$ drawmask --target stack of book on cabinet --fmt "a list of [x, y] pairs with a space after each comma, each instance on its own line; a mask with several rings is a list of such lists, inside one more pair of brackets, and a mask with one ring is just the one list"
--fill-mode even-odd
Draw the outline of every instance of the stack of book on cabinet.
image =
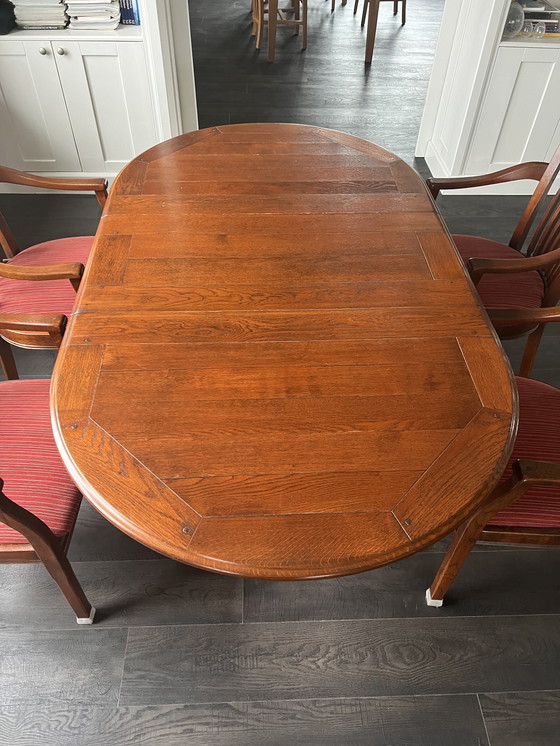
[[85, 30], [112, 30], [116, 29], [120, 22], [120, 7], [119, 0], [69, 0], [67, 13], [70, 17], [70, 28]]
[[68, 22], [68, 17], [66, 14], [66, 4], [60, 0], [14, 0], [14, 7], [17, 26], [23, 29], [60, 29], [65, 28]]

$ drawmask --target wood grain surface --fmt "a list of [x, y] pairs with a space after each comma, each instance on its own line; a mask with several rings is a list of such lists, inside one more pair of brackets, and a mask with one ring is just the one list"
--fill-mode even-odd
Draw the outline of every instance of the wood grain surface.
[[295, 125], [253, 124], [217, 127], [181, 136], [153, 148], [128, 165], [113, 185], [55, 371], [51, 398], [56, 436], [67, 466], [84, 494], [102, 514], [135, 539], [172, 558], [218, 572], [269, 579], [293, 579], [334, 576], [371, 569], [417, 551], [445, 535], [478, 505], [500, 476], [509, 454], [517, 420], [517, 405], [510, 370], [422, 179], [397, 157], [364, 140], [325, 129]]

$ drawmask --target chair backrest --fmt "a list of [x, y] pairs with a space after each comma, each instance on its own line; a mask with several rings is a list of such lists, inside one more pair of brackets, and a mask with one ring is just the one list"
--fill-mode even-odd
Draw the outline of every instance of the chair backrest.
[[[520, 251], [523, 247], [541, 204], [548, 194], [553, 183], [560, 171], [560, 145], [553, 155], [551, 160], [541, 177], [520, 219], [509, 243], [511, 247]], [[551, 212], [550, 205], [538, 226], [528, 248], [528, 255], [544, 253], [556, 247], [549, 243], [547, 238], [545, 242], [546, 248], [535, 250], [536, 243], [540, 241], [539, 237], [552, 219], [554, 223], [554, 207]], [[558, 226], [558, 210], [556, 210], [556, 226]], [[552, 201], [556, 200], [558, 195]]]
[[[50, 189], [70, 191], [93, 191], [102, 210], [107, 198], [107, 180], [100, 178], [89, 178], [67, 179], [55, 177], [44, 177], [0, 165], [0, 183], [8, 183], [43, 189]], [[13, 257], [18, 251], [17, 243], [4, 217], [0, 213], [0, 244], [7, 258]]]
[[60, 347], [67, 322], [67, 317], [63, 315], [49, 314], [28, 315], [24, 314], [0, 314], [0, 366], [6, 379], [13, 380], [19, 378], [11, 346], [1, 335], [3, 331], [38, 332], [49, 335], [54, 347]]

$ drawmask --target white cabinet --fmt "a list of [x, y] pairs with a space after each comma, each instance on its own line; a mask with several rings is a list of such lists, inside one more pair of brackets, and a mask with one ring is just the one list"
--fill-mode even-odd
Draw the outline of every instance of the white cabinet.
[[91, 41], [60, 37], [50, 41], [27, 39], [22, 31], [20, 40], [0, 39], [0, 123], [3, 129], [0, 144], [0, 162], [4, 165], [36, 172], [83, 172], [114, 175], [133, 157], [158, 141], [156, 125], [143, 43], [139, 41]]
[[[528, 160], [547, 161], [560, 143], [560, 107], [557, 102], [560, 89], [560, 37], [538, 39], [515, 37], [511, 40], [502, 40], [502, 33], [511, 0], [446, 0], [441, 30], [416, 150], [416, 156], [423, 156], [435, 177], [480, 174], [504, 168]], [[497, 193], [531, 193], [535, 182], [521, 181], [476, 190]]]
[[0, 163], [23, 170], [36, 171], [82, 171], [57, 71], [56, 63], [50, 43], [17, 41], [2, 39], [0, 43]]
[[560, 142], [560, 107], [559, 103], [560, 81], [560, 48], [522, 47], [504, 44], [499, 47], [492, 72], [480, 110], [472, 141], [467, 153], [465, 171], [469, 173], [484, 173], [504, 168], [523, 161], [548, 160]]
[[96, 41], [83, 42], [71, 41], [52, 44], [53, 51], [70, 121], [82, 168], [86, 172], [117, 173], [137, 154], [157, 143], [157, 135], [144, 51], [143, 43]]

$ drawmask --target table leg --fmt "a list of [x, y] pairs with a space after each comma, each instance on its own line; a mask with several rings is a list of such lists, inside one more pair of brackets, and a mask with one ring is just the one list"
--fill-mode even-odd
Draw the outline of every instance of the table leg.
[[269, 0], [268, 5], [268, 61], [273, 62], [275, 58], [275, 50], [276, 34], [277, 22], [278, 0]]
[[366, 42], [365, 63], [371, 63], [372, 59], [375, 39], [378, 16], [380, 0], [369, 0], [369, 4], [367, 28]]

